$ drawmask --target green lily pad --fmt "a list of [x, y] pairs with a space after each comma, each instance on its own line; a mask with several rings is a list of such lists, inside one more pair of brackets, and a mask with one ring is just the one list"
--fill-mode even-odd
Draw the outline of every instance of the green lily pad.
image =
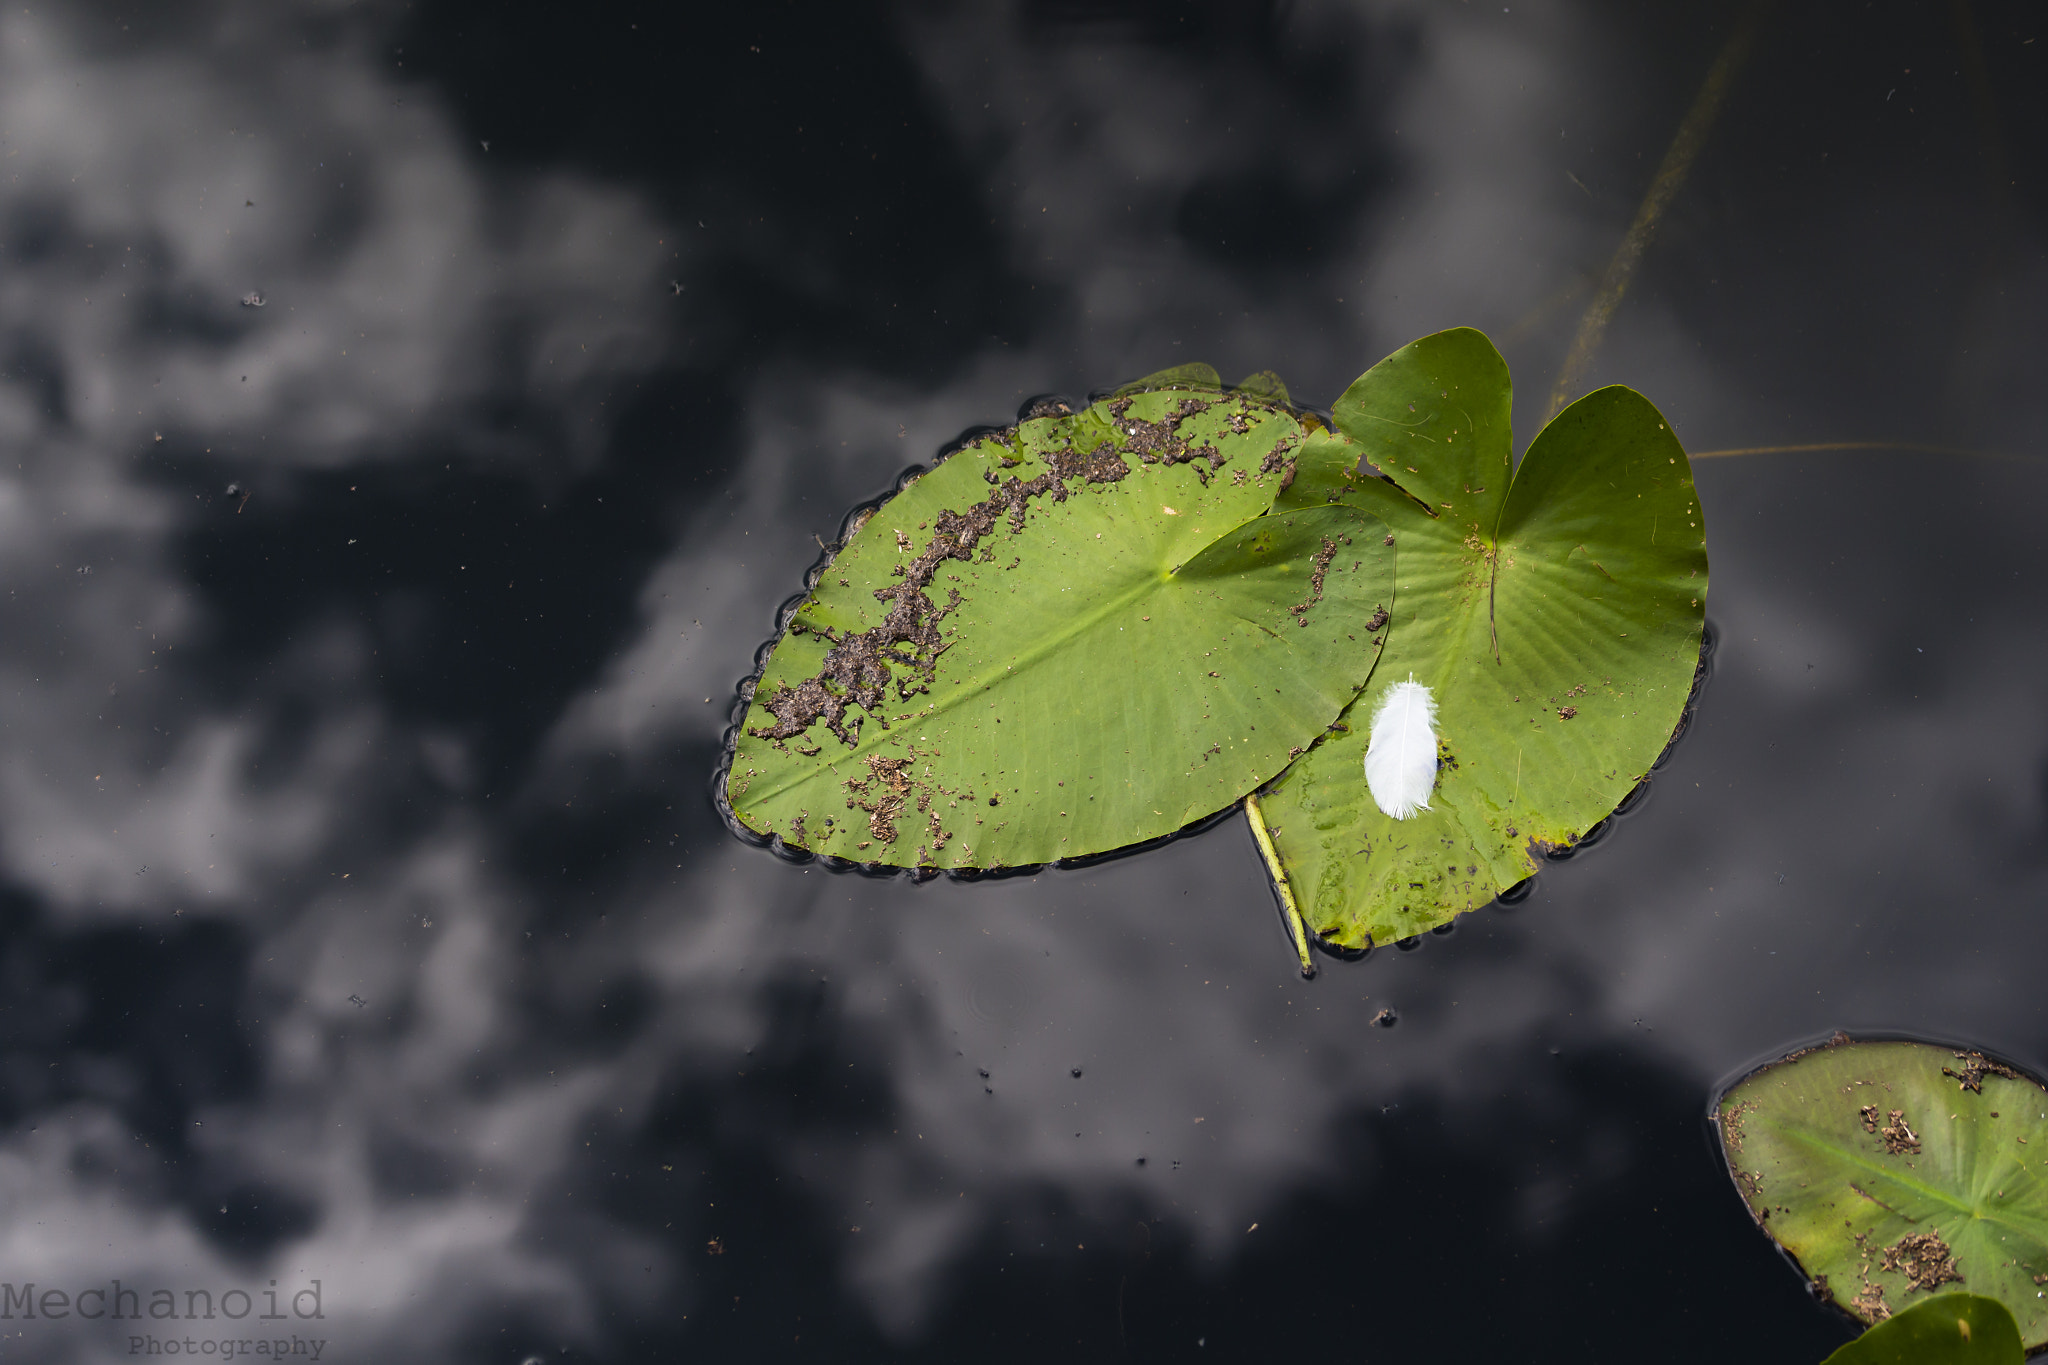
[[[771, 654], [736, 739], [725, 791], [732, 812], [746, 827], [798, 848], [861, 863], [955, 869], [1013, 867], [1104, 852], [1165, 835], [1234, 803], [1309, 747], [1370, 675], [1393, 590], [1394, 553], [1384, 525], [1362, 509], [1329, 505], [1266, 515], [1291, 475], [1303, 428], [1293, 411], [1256, 393], [1147, 391], [1120, 395], [1076, 414], [1030, 420], [962, 447], [875, 512], [823, 572]], [[1214, 371], [1186, 366], [1155, 379], [1214, 388]]]
[[1928, 1299], [1867, 1330], [1863, 1335], [1831, 1354], [1821, 1365], [2022, 1365], [2025, 1355], [2018, 1327], [2011, 1313], [1995, 1299], [1967, 1293], [1950, 1293]]
[[[1299, 452], [1297, 476], [1276, 507], [1360, 506], [1392, 527], [1400, 553], [1390, 638], [1373, 681], [1332, 732], [1260, 797], [1264, 819], [1305, 921], [1327, 943], [1356, 949], [1416, 934], [1480, 906], [1534, 872], [1541, 851], [1571, 845], [1615, 807], [1651, 769], [1682, 715], [1699, 657], [1708, 577], [1703, 522], [1686, 454], [1653, 404], [1626, 387], [1603, 388], [1568, 407], [1537, 436], [1517, 469], [1511, 467], [1511, 389], [1506, 364], [1481, 332], [1455, 328], [1407, 345], [1355, 382], [1333, 407], [1336, 429], [1310, 433]], [[1378, 809], [1362, 772], [1374, 707], [1387, 688], [1411, 677], [1433, 690], [1440, 739], [1438, 781], [1428, 809], [1398, 822]]]
[[2016, 1316], [2027, 1350], [2048, 1344], [2048, 1180], [2048, 1094], [2037, 1082], [1980, 1055], [1914, 1042], [1853, 1042], [1838, 1034], [1836, 1040], [1761, 1068], [1728, 1091], [1716, 1109], [1723, 1149], [1738, 1190], [1758, 1221], [1838, 1306], [1867, 1322], [1878, 1321], [1947, 1285], [1999, 1299]]

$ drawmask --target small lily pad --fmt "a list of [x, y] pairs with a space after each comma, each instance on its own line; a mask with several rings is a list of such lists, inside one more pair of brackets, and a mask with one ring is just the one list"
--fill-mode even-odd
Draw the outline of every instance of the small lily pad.
[[2016, 1321], [2002, 1303], [1986, 1296], [1952, 1292], [1928, 1299], [1867, 1330], [1863, 1335], [1831, 1354], [1821, 1365], [2021, 1365], [2026, 1355]]
[[2048, 1191], [2048, 1091], [2030, 1077], [1979, 1053], [1904, 1041], [1854, 1042], [1839, 1034], [1830, 1044], [1794, 1053], [1751, 1074], [1722, 1096], [1716, 1115], [1731, 1176], [1760, 1227], [1786, 1250], [1833, 1303], [1866, 1323], [1880, 1322], [1949, 1286], [1998, 1299], [2012, 1312], [2029, 1351], [2048, 1342]]

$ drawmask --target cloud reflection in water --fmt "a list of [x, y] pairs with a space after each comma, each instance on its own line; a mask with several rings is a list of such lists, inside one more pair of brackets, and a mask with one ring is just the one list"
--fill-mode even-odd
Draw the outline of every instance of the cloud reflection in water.
[[[1515, 1246], [1549, 1246], [1642, 1172], [1713, 1171], [1617, 1098], [1690, 1121], [1689, 1096], [1753, 1054], [1838, 1023], [1955, 1030], [2023, 1058], [2040, 1047], [2019, 991], [1981, 945], [2018, 939], [2040, 876], [2040, 633], [2025, 545], [2034, 468], [1956, 469], [1942, 487], [1982, 528], [1970, 546], [1870, 557], [1928, 534], [1901, 464], [1703, 465], [1724, 656], [1700, 723], [1642, 811], [1515, 913], [1476, 916], [1443, 941], [1297, 981], [1250, 843], [1234, 823], [1137, 859], [987, 884], [913, 887], [786, 865], [727, 838], [702, 798], [736, 677], [840, 514], [973, 423], [1185, 358], [1280, 372], [1316, 402], [1413, 333], [1467, 321], [1503, 337], [1532, 408], [1631, 201], [1639, 140], [1553, 136], [1649, 101], [1620, 71], [1633, 50], [1565, 7], [1546, 25], [1404, 6], [1166, 44], [1143, 28], [1076, 29], [1050, 6], [908, 18], [881, 35], [912, 74], [933, 181], [990, 220], [925, 295], [820, 246], [830, 204], [778, 201], [772, 179], [652, 185], [474, 138], [457, 95], [397, 68], [381, 18], [302, 10], [201, 10], [179, 38], [113, 39], [99, 19], [0, 18], [0, 316], [5, 316], [0, 544], [7, 576], [0, 815], [16, 993], [1, 1174], [16, 1278], [196, 1283], [321, 1276], [340, 1360], [436, 1358], [511, 1341], [616, 1354], [704, 1330], [711, 1307], [791, 1293], [815, 1324], [854, 1302], [847, 1340], [914, 1341], [1007, 1267], [1156, 1263], [1198, 1286], [1334, 1243], [1323, 1198], [1372, 1239], [1407, 1238], [1423, 1285], [1451, 1264], [1414, 1225], [1443, 1207]], [[1606, 370], [1665, 401], [1695, 446], [1780, 429], [1779, 407], [1688, 299], [1701, 251], [1680, 232], [1609, 338]], [[1845, 430], [1858, 396], [1826, 393], [1799, 420]]]

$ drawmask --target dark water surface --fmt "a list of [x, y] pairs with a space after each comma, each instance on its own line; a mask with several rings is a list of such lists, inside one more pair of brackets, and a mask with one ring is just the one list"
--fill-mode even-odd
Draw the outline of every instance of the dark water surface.
[[0, 23], [0, 712], [0, 1276], [5, 1356], [54, 1363], [301, 1339], [335, 1362], [1201, 1359], [1815, 1361], [1849, 1334], [1750, 1225], [1712, 1150], [1703, 1112], [1721, 1079], [1837, 1026], [1961, 1039], [2048, 1071], [2048, 582], [2041, 524], [2048, 497], [2048, 77], [2037, 7], [1987, 1], [1772, 6], [1587, 375], [1649, 393], [1694, 451], [1861, 440], [1946, 449], [1781, 452], [1700, 460], [1720, 646], [1695, 724], [1640, 808], [1510, 907], [1301, 981], [1242, 821], [1101, 867], [977, 885], [871, 880], [786, 864], [725, 834], [705, 794], [739, 676], [841, 513], [970, 425], [1186, 360], [1279, 372], [1313, 405], [1411, 337], [1458, 323], [1486, 328], [1514, 366], [1526, 442], [1597, 283], [1742, 6], [1594, 3], [685, 5], [200, 1], [10, 6]]

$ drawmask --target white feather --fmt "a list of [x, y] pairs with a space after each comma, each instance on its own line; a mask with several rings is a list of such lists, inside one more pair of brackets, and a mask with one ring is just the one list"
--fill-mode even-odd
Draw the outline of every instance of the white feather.
[[1381, 811], [1395, 820], [1406, 819], [1428, 808], [1437, 773], [1437, 736], [1434, 728], [1436, 709], [1429, 687], [1415, 682], [1412, 675], [1408, 681], [1396, 683], [1386, 692], [1373, 715], [1364, 770], [1370, 793]]

